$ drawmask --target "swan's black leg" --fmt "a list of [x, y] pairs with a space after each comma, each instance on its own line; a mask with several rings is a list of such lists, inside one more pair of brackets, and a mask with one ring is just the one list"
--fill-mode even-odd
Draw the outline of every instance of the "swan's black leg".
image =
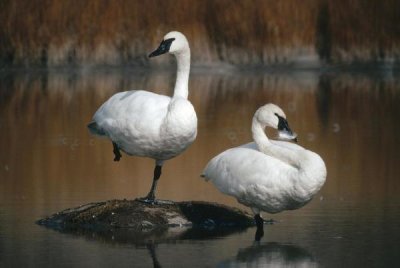
[[119, 161], [122, 156], [119, 150], [118, 145], [114, 142], [112, 142], [113, 146], [113, 152], [115, 156], [114, 161]]
[[154, 171], [154, 175], [152, 185], [150, 191], [146, 197], [138, 199], [141, 201], [147, 203], [154, 203], [155, 201], [155, 193], [158, 181], [161, 175], [162, 167], [161, 165], [156, 165]]
[[256, 224], [257, 228], [255, 236], [255, 240], [258, 241], [263, 237], [264, 233], [263, 226], [264, 228], [264, 221], [260, 215], [261, 214], [256, 214], [254, 217]]
[[156, 255], [155, 246], [154, 244], [148, 244], [147, 247], [150, 253], [150, 255], [152, 259], [153, 263], [153, 267], [156, 268], [160, 268], [161, 266], [161, 265], [158, 260]]

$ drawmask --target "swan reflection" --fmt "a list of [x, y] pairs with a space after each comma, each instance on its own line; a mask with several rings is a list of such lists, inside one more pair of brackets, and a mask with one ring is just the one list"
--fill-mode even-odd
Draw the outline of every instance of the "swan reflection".
[[282, 244], [274, 242], [270, 242], [262, 244], [255, 242], [250, 246], [243, 249], [239, 249], [235, 259], [231, 260], [227, 260], [219, 263], [218, 267], [317, 267], [318, 265], [314, 257], [306, 250], [298, 246], [291, 244]]

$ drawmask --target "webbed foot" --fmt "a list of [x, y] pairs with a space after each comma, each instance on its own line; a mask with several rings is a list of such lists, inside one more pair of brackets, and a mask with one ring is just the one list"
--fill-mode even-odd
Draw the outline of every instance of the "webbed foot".
[[113, 143], [113, 151], [115, 158], [114, 156], [114, 161], [119, 161], [122, 156], [119, 150], [118, 146], [115, 142], [111, 142]]
[[120, 161], [121, 155], [115, 155], [114, 160], [115, 161]]
[[143, 203], [147, 204], [151, 204], [152, 205], [156, 204], [157, 200], [154, 198], [150, 198], [146, 196], [146, 197], [137, 198], [134, 200], [136, 200]]

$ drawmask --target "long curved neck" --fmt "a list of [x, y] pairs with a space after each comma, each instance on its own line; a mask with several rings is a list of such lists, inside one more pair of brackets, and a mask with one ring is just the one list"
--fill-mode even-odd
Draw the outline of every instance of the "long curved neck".
[[253, 138], [258, 147], [260, 151], [272, 157], [279, 159], [284, 162], [296, 168], [300, 168], [300, 165], [297, 153], [296, 152], [285, 147], [276, 145], [270, 142], [270, 141], [266, 135], [264, 130], [266, 126], [261, 124], [256, 118], [253, 118], [252, 125], [252, 132]]
[[188, 97], [188, 84], [190, 68], [190, 49], [188, 48], [187, 50], [175, 55], [176, 56], [177, 64], [177, 74], [173, 97], [181, 97], [187, 99]]
[[256, 118], [253, 118], [252, 125], [252, 133], [253, 139], [257, 145], [259, 150], [262, 152], [267, 153], [267, 146], [268, 148], [271, 144], [271, 143], [266, 135], [264, 131], [265, 126], [262, 126]]

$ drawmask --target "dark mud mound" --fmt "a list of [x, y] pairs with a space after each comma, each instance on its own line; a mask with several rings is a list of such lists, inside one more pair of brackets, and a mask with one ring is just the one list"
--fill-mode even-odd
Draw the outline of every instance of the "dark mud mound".
[[196, 201], [176, 202], [162, 202], [155, 204], [148, 204], [135, 200], [110, 200], [110, 201], [86, 204], [79, 207], [67, 209], [38, 221], [36, 223], [59, 231], [92, 236], [94, 233], [100, 236], [103, 240], [125, 242], [140, 242], [152, 239], [160, 240], [179, 239], [200, 239], [216, 235], [222, 235], [247, 228], [254, 225], [253, 218], [247, 213], [237, 209], [214, 203]]

